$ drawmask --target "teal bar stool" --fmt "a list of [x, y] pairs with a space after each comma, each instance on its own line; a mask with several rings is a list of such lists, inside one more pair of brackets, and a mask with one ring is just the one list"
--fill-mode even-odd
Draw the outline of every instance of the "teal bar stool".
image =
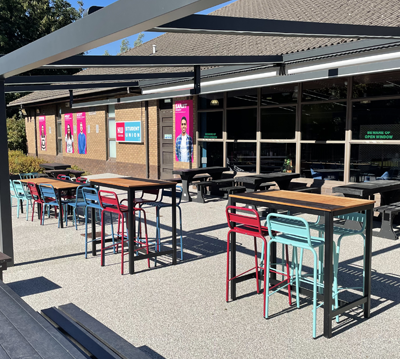
[[[322, 258], [318, 259], [317, 250], [324, 247], [324, 239], [319, 237], [312, 237], [310, 233], [310, 227], [308, 222], [302, 218], [274, 213], [267, 215], [267, 224], [271, 240], [267, 244], [267, 259], [266, 272], [269, 273], [270, 265], [271, 244], [275, 242], [293, 247], [293, 263], [295, 275], [296, 289], [296, 299], [297, 309], [300, 305], [299, 294], [300, 281], [312, 284], [313, 288], [313, 337], [316, 338], [316, 326], [317, 310], [323, 303], [323, 302], [318, 305], [317, 298], [318, 287], [324, 286], [318, 279], [318, 261], [321, 268], [321, 262]], [[305, 275], [301, 274], [300, 263], [298, 260], [297, 251], [298, 248], [311, 251], [313, 255], [313, 273]], [[274, 291], [266, 293], [265, 299], [266, 313], [265, 318], [268, 318], [268, 311], [269, 297], [273, 294], [280, 290], [280, 288]], [[269, 276], [266, 277], [266, 288], [269, 288]], [[311, 275], [312, 279], [309, 278]]]
[[18, 180], [14, 180], [13, 182], [14, 190], [14, 194], [15, 194], [14, 198], [17, 198], [17, 218], [19, 218], [20, 209], [20, 205], [21, 201], [26, 203], [26, 220], [28, 220], [29, 206], [30, 204], [32, 208], [32, 197], [29, 192], [23, 184]]

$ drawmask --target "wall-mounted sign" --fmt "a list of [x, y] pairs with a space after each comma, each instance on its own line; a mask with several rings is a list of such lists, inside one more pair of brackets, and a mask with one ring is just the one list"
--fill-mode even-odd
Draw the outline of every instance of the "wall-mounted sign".
[[79, 130], [78, 139], [78, 153], [81, 154], [85, 154], [87, 153], [87, 149], [86, 128], [86, 114], [87, 113], [83, 112], [81, 113], [77, 113], [77, 126]]
[[39, 116], [39, 127], [40, 135], [41, 151], [46, 151], [47, 149], [47, 145], [46, 126], [46, 117], [44, 116]]
[[141, 121], [130, 121], [128, 122], [116, 122], [116, 141], [119, 142], [134, 142], [138, 143], [142, 142], [141, 129]]
[[74, 153], [74, 148], [73, 123], [73, 113], [69, 113], [64, 115], [65, 125], [65, 139], [66, 149], [66, 153]]
[[377, 125], [360, 125], [360, 139], [367, 140], [400, 140], [400, 127], [398, 124], [394, 125], [395, 124], [381, 124]]
[[164, 134], [164, 139], [172, 139], [172, 134]]
[[175, 103], [175, 149], [176, 161], [181, 162], [193, 162], [193, 100], [186, 100], [184, 101], [179, 101]]

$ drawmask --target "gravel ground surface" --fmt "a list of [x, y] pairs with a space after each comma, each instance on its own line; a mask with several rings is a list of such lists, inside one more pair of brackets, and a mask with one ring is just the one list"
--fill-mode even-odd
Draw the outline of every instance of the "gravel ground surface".
[[[106, 258], [106, 267], [100, 267], [100, 256], [84, 258], [84, 226], [81, 222], [76, 231], [70, 218], [67, 228], [58, 229], [55, 218], [45, 219], [45, 226], [40, 226], [36, 215], [33, 222], [25, 220], [25, 216], [16, 217], [16, 202], [13, 203], [13, 222], [15, 266], [4, 272], [4, 281], [37, 311], [72, 302], [154, 358], [273, 358], [278, 356], [286, 358], [390, 358], [399, 356], [398, 332], [400, 320], [399, 302], [400, 298], [400, 242], [373, 237], [372, 316], [365, 321], [359, 308], [340, 317], [340, 323], [334, 325], [334, 337], [328, 340], [323, 337], [323, 308], [318, 309], [317, 339], [312, 339], [312, 307], [309, 299], [301, 298], [301, 308], [289, 307], [286, 293], [273, 295], [270, 300], [270, 320], [263, 319], [263, 295], [257, 295], [255, 280], [238, 284], [238, 299], [234, 302], [225, 303], [226, 237], [227, 229], [224, 200], [210, 199], [206, 204], [182, 203], [183, 223], [184, 261], [175, 266], [170, 266], [171, 258], [162, 258], [163, 265], [147, 267], [147, 261], [135, 262], [137, 274], [128, 275], [128, 263], [125, 257], [125, 275], [120, 275], [121, 255], [109, 253]], [[344, 238], [341, 250], [339, 284], [360, 286], [362, 278], [362, 237]], [[253, 264], [253, 240], [247, 237], [238, 237], [238, 270], [250, 268]], [[169, 232], [171, 223], [170, 208], [161, 211], [162, 235], [165, 247], [170, 243]], [[155, 238], [155, 210], [147, 210], [150, 237]], [[342, 298], [350, 298], [354, 293], [344, 292]], [[312, 257], [305, 256], [305, 270]], [[108, 173], [97, 177], [112, 177]]]

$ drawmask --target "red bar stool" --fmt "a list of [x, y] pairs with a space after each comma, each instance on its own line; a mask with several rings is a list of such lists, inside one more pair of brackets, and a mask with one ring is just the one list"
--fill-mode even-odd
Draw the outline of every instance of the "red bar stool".
[[[124, 247], [126, 242], [128, 245], [128, 241], [127, 234], [125, 237], [124, 230], [124, 226], [125, 216], [128, 212], [128, 207], [120, 204], [117, 196], [115, 192], [101, 190], [98, 194], [99, 194], [100, 204], [103, 209], [101, 216], [102, 229], [101, 230], [101, 266], [104, 266], [105, 256], [105, 250], [112, 247], [117, 246], [117, 253], [121, 243], [121, 274], [125, 273], [124, 272], [124, 254], [125, 256]], [[105, 247], [104, 220], [104, 215], [106, 212], [113, 213], [118, 215], [118, 235], [121, 239], [113, 244]], [[141, 246], [135, 249], [135, 252], [146, 246], [146, 253], [149, 254], [149, 248], [147, 232], [147, 224], [146, 219], [144, 216], [145, 232], [145, 241], [135, 238], [133, 242]], [[122, 221], [122, 225], [121, 232], [119, 232], [120, 225], [120, 221]], [[150, 260], [148, 257], [148, 266], [150, 269]], [[140, 209], [134, 209], [134, 218], [135, 216], [135, 212]]]
[[33, 222], [35, 204], [39, 204], [40, 206], [40, 220], [41, 220], [40, 224], [42, 224], [42, 219], [43, 207], [43, 201], [41, 197], [39, 188], [37, 184], [36, 183], [28, 182], [27, 185], [31, 196], [33, 201], [32, 208], [32, 220]]
[[[259, 269], [262, 268], [264, 275], [264, 304], [263, 309], [265, 318], [266, 307], [265, 306], [266, 292], [265, 288], [266, 284], [266, 279], [269, 274], [266, 268], [266, 251], [264, 251], [264, 258], [262, 259], [263, 267], [258, 266], [257, 239], [258, 238], [262, 239], [265, 249], [267, 244], [268, 228], [261, 225], [259, 215], [256, 210], [244, 207], [227, 206], [226, 211], [228, 226], [230, 229], [227, 236], [227, 263], [226, 286], [226, 302], [228, 302], [229, 282], [255, 269], [256, 271], [257, 294], [260, 292], [259, 283]], [[233, 232], [254, 237], [254, 248], [255, 266], [232, 278], [229, 277], [229, 264], [230, 242], [230, 234]], [[271, 289], [285, 282], [289, 283], [288, 288], [289, 305], [291, 305], [290, 275], [288, 249], [286, 245], [286, 271], [283, 275], [285, 279], [269, 289]], [[283, 274], [280, 272], [276, 272], [270, 269], [270, 272], [274, 273]], [[236, 213], [236, 211], [240, 211], [240, 213]]]

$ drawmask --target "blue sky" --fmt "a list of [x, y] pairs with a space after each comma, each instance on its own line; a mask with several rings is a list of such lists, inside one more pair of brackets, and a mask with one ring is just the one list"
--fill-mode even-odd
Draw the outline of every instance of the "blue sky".
[[[119, 52], [120, 48], [121, 40], [116, 42], [115, 42], [93, 49], [88, 52], [89, 55], [103, 55], [106, 49], [111, 55], [115, 55]], [[116, 1], [112, 0], [83, 0], [85, 9], [91, 6], [106, 6]], [[237, 0], [232, 0], [224, 3], [220, 5], [210, 8], [198, 13], [201, 14], [207, 14], [220, 8], [228, 4], [235, 2]], [[156, 37], [161, 35], [161, 33], [149, 32], [145, 32], [142, 41], [146, 42]], [[130, 46], [132, 47], [138, 35], [136, 34], [128, 38]], [[76, 1], [70, 1], [71, 5], [77, 8], [79, 7]], [[163, 1], [169, 1], [165, 0]]]

